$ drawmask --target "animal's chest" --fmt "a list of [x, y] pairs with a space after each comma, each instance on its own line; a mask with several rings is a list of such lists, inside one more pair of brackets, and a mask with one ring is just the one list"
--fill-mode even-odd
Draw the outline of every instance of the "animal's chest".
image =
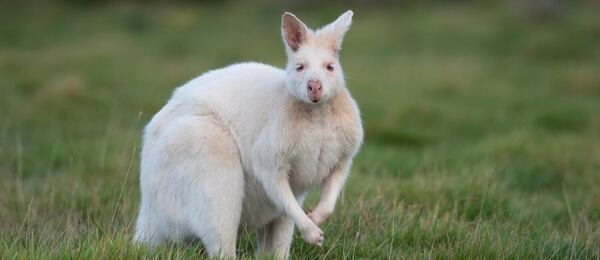
[[291, 159], [290, 183], [295, 191], [303, 192], [319, 184], [339, 163], [343, 154], [347, 153], [348, 145], [342, 137], [343, 133], [335, 131], [333, 127], [328, 127], [320, 130], [308, 128], [306, 132], [298, 137], [294, 146], [294, 155]]

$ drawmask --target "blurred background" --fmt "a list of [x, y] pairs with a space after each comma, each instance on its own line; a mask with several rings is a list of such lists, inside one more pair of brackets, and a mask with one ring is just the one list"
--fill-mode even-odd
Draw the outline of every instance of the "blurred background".
[[[280, 32], [280, 14], [289, 10], [313, 28], [325, 25], [350, 8], [355, 12], [353, 26], [345, 39], [341, 57], [350, 90], [361, 108], [367, 137], [334, 217], [325, 226], [326, 248], [311, 248], [299, 240], [294, 243], [294, 257], [305, 258], [500, 257], [525, 258], [600, 258], [600, 2], [556, 0], [468, 1], [364, 0], [342, 1], [291, 0], [287, 1], [164, 1], [0, 1], [0, 256], [27, 258], [50, 257], [192, 257], [202, 252], [201, 247], [172, 247], [151, 251], [134, 247], [130, 242], [139, 201], [138, 162], [143, 125], [165, 104], [173, 90], [204, 71], [243, 61], [257, 61], [283, 67], [286, 59]], [[254, 238], [247, 234], [240, 240], [240, 255], [253, 256]], [[314, 195], [306, 207], [314, 205]]]

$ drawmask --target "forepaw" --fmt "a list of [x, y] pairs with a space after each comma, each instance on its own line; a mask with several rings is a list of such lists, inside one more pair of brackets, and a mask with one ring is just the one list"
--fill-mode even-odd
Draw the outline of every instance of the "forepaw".
[[323, 243], [324, 239], [324, 234], [322, 230], [316, 225], [312, 223], [311, 224], [307, 229], [301, 230], [303, 239], [308, 243], [314, 245], [321, 247]]

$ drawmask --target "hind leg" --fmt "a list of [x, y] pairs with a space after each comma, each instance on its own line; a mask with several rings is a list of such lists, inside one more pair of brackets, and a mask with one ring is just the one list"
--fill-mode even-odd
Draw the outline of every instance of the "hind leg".
[[258, 240], [258, 255], [261, 256], [272, 254], [276, 259], [288, 259], [290, 248], [293, 237], [294, 228], [294, 224], [292, 220], [285, 216], [281, 216], [262, 228], [257, 232]]
[[[258, 250], [257, 255], [260, 256], [268, 255], [272, 254], [276, 259], [285, 259], [289, 258], [290, 249], [293, 238], [294, 228], [294, 224], [292, 220], [284, 214], [257, 231]], [[306, 195], [305, 193], [298, 196], [297, 201], [301, 206], [303, 203]]]
[[172, 141], [168, 144], [171, 163], [177, 167], [176, 184], [184, 199], [181, 206], [186, 214], [185, 221], [191, 233], [200, 238], [211, 257], [226, 258], [235, 258], [236, 241], [241, 217], [244, 188], [244, 176], [237, 146], [227, 129], [217, 120], [210, 116], [194, 116], [180, 119], [173, 127], [174, 131]]
[[[212, 173], [220, 176], [205, 181], [198, 190], [196, 198], [203, 198], [191, 203], [195, 208], [193, 216], [190, 219], [190, 225], [192, 229], [202, 241], [211, 257], [225, 258], [231, 259], [235, 258], [236, 243], [240, 222], [242, 206], [243, 192], [243, 172], [240, 167], [227, 167], [222, 165], [213, 170]], [[222, 160], [220, 164], [225, 164]]]

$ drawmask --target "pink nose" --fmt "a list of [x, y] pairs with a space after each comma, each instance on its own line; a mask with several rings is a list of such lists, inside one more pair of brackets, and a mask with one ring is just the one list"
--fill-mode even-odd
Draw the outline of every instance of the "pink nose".
[[309, 80], [307, 84], [307, 87], [310, 99], [315, 103], [319, 101], [322, 97], [323, 89], [321, 81], [317, 80]]

